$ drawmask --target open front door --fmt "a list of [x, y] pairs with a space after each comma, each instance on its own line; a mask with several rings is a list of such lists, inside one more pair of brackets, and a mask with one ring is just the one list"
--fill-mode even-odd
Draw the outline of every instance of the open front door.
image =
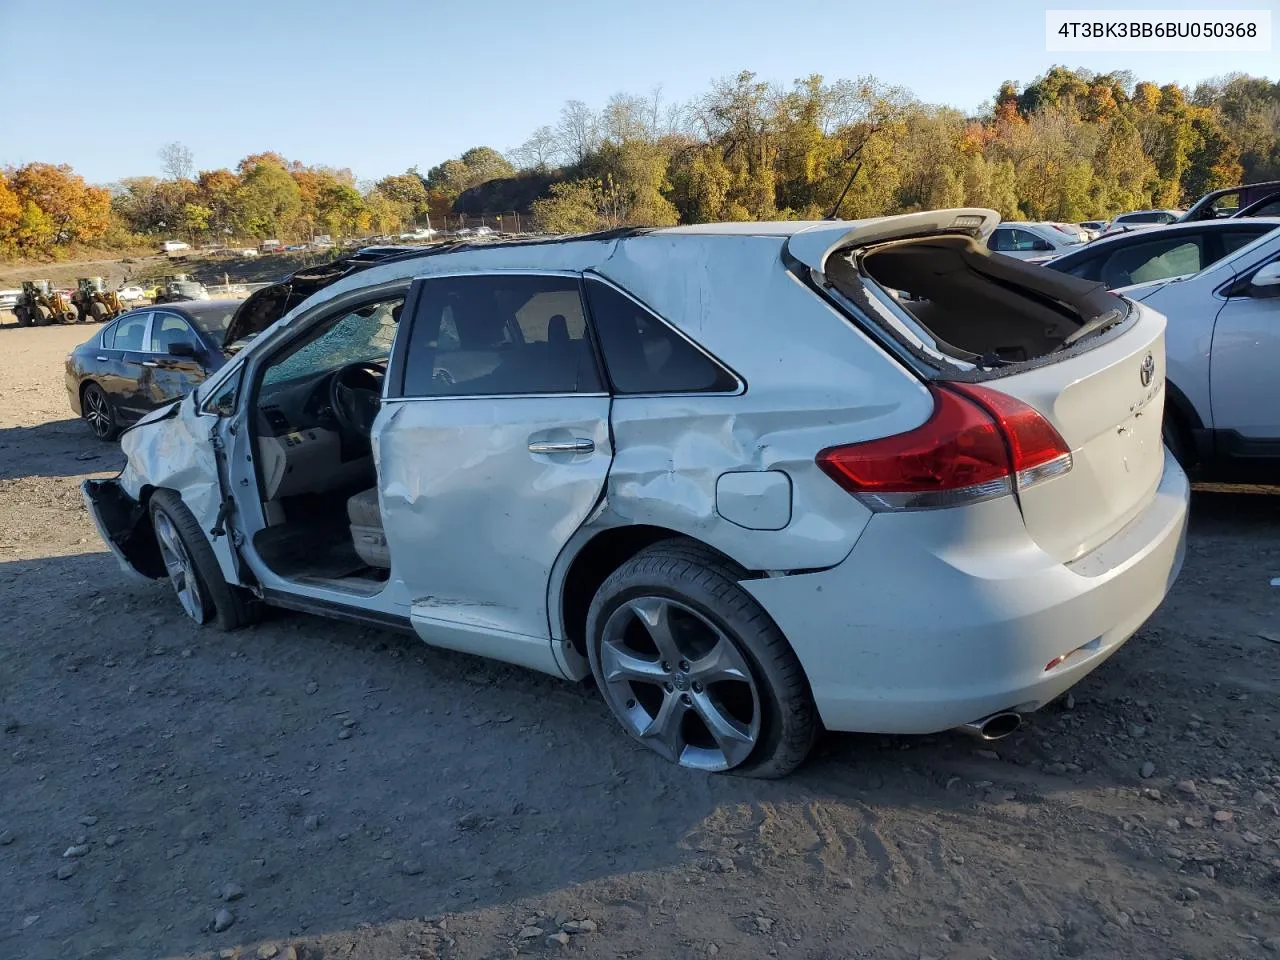
[[609, 402], [587, 332], [579, 281], [576, 276], [507, 274], [440, 278], [425, 281], [399, 370], [373, 428], [382, 517], [392, 561], [392, 574], [411, 599], [411, 622], [427, 642], [559, 673], [550, 644], [547, 592], [549, 573], [564, 545], [591, 512], [602, 493], [612, 457], [609, 428]]

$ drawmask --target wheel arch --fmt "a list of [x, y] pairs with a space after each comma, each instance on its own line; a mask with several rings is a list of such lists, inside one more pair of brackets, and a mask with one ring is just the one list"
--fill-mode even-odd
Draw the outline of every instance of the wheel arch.
[[1166, 406], [1174, 410], [1188, 430], [1198, 430], [1203, 429], [1204, 425], [1201, 417], [1185, 393], [1174, 382], [1166, 380], [1165, 388], [1166, 392]]
[[[558, 626], [553, 622], [553, 636], [558, 638], [566, 652], [581, 657], [584, 668], [586, 660], [586, 624], [589, 607], [598, 589], [611, 574], [627, 561], [652, 545], [665, 540], [678, 539], [697, 546], [728, 564], [741, 569], [740, 565], [729, 556], [702, 540], [663, 526], [646, 524], [627, 524], [607, 527], [589, 534], [572, 553], [559, 584], [552, 610], [558, 617]], [[746, 571], [744, 579], [754, 578], [755, 574]]]

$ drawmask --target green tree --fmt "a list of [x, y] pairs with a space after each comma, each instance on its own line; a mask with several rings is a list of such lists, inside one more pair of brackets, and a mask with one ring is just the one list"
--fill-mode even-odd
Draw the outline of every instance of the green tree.
[[213, 212], [210, 208], [194, 203], [188, 202], [183, 207], [179, 223], [193, 244], [197, 237], [207, 232], [212, 220]]
[[251, 236], [261, 239], [280, 236], [291, 236], [294, 223], [302, 212], [301, 194], [297, 182], [283, 167], [270, 162], [260, 162], [245, 172], [237, 196], [237, 205], [245, 228]]

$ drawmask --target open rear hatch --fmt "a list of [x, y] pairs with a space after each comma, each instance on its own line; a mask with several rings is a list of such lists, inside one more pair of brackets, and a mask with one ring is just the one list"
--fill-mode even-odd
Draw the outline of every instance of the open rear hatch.
[[1070, 469], [1018, 479], [1017, 494], [1026, 527], [1039, 546], [1059, 562], [1070, 562], [1109, 539], [1151, 502], [1163, 474], [1164, 317], [1107, 292], [1103, 286], [990, 253], [977, 242], [999, 221], [993, 211], [951, 209], [845, 226], [844, 235], [836, 235], [837, 223], [797, 234], [788, 252], [814, 271], [812, 281], [832, 294], [854, 320], [877, 327], [912, 352], [913, 367], [930, 381], [977, 384], [1029, 406], [1058, 432], [1070, 452]]

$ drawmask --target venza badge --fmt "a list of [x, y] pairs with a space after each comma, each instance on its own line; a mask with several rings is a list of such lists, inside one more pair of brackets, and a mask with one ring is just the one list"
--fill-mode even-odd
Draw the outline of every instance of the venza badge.
[[1152, 354], [1148, 353], [1143, 362], [1140, 369], [1140, 381], [1142, 386], [1146, 387], [1150, 385], [1153, 379], [1155, 370], [1155, 363]]

